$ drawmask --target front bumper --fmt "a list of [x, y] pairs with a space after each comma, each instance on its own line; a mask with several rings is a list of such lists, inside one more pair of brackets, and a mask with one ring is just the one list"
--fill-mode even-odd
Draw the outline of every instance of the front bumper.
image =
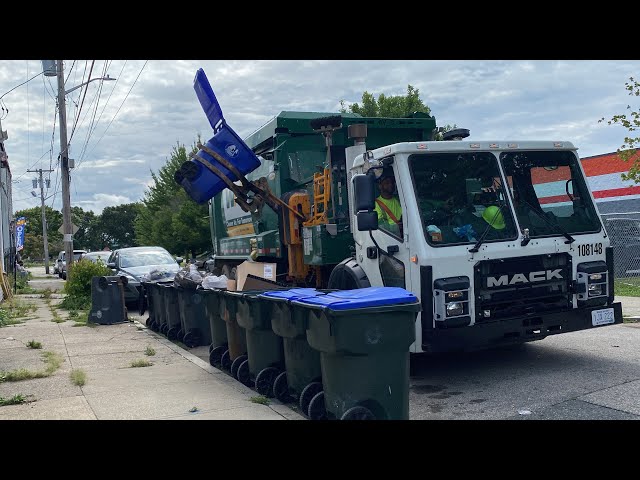
[[[423, 330], [423, 351], [432, 353], [441, 352], [484, 349], [539, 340], [551, 335], [571, 332], [623, 323], [622, 304], [617, 302], [604, 306], [579, 308], [561, 312], [522, 318], [513, 318], [493, 322], [476, 324], [466, 327]], [[593, 327], [591, 311], [606, 309], [613, 308], [615, 321], [611, 324]]]

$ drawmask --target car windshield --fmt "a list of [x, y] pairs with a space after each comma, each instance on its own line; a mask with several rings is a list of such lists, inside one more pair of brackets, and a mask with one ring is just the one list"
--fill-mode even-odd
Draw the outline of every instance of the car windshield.
[[592, 233], [600, 230], [600, 223], [575, 154], [570, 151], [515, 151], [502, 153], [500, 157], [511, 192], [516, 213], [521, 229], [528, 228], [530, 237], [553, 236], [562, 235], [564, 231], [569, 234]]
[[168, 252], [157, 250], [142, 250], [144, 251], [128, 252], [121, 252], [120, 257], [120, 267], [126, 268], [127, 267], [137, 267], [151, 265], [176, 264], [176, 262]]
[[483, 238], [483, 242], [499, 241], [517, 238], [515, 223], [512, 216], [498, 166], [497, 158], [490, 152], [452, 153], [417, 154], [410, 156], [409, 161], [416, 196], [427, 241], [434, 246], [439, 246], [474, 243]]

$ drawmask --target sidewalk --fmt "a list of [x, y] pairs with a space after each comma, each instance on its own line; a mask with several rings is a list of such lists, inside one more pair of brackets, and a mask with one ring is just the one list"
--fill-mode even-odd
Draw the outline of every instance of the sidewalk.
[[[80, 326], [72, 319], [67, 319], [68, 312], [52, 308], [60, 302], [63, 295], [54, 293], [47, 299], [38, 294], [16, 296], [21, 303], [34, 305], [35, 311], [29, 313], [22, 323], [0, 328], [0, 372], [46, 372], [53, 372], [44, 378], [0, 382], [0, 397], [6, 400], [18, 395], [25, 397], [26, 403], [0, 406], [0, 420], [53, 419], [179, 419], [266, 420], [305, 419], [292, 409], [271, 398], [267, 406], [253, 401], [263, 399], [258, 394], [223, 372], [210, 366], [208, 362], [145, 327], [144, 319], [130, 311], [130, 322], [112, 325]], [[37, 278], [29, 282], [34, 289], [49, 287], [53, 291], [61, 291], [64, 282], [50, 274], [50, 279]], [[83, 371], [86, 378], [84, 385], [78, 387], [71, 379], [71, 371]], [[45, 277], [44, 268], [29, 269], [35, 277]], [[131, 362], [149, 361], [151, 366], [132, 368]], [[31, 349], [26, 344], [33, 340], [42, 344], [42, 349]]]

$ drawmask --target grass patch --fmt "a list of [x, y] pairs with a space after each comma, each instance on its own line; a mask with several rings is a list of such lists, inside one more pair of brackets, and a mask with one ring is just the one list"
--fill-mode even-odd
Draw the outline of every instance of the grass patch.
[[252, 403], [256, 403], [264, 405], [269, 405], [269, 400], [267, 397], [263, 396], [253, 396], [255, 397], [251, 397], [250, 400]]
[[62, 318], [58, 312], [57, 313], [57, 308], [53, 305], [52, 304], [50, 299], [47, 299], [47, 304], [50, 311], [53, 317], [52, 321], [56, 323], [62, 323], [66, 321], [66, 319]]
[[146, 356], [153, 356], [156, 354], [156, 350], [149, 346], [147, 346], [144, 352]]
[[0, 407], [3, 406], [13, 405], [25, 403], [26, 401], [25, 395], [17, 394], [10, 398], [6, 398], [0, 397]]
[[42, 290], [41, 294], [41, 298], [46, 299], [50, 299], [52, 296], [53, 291], [49, 288]]
[[71, 371], [70, 376], [71, 382], [75, 385], [80, 387], [85, 385], [87, 377], [85, 372], [83, 370], [79, 369], [75, 369]]
[[75, 296], [67, 295], [58, 306], [58, 308], [70, 311], [87, 311], [91, 309], [91, 301], [90, 297], [80, 296]]
[[153, 365], [153, 363], [145, 359], [138, 359], [131, 362], [130, 365], [131, 368], [147, 367]]
[[20, 319], [25, 318], [29, 312], [37, 310], [37, 306], [34, 304], [24, 302], [14, 297], [3, 302], [0, 306], [0, 327], [20, 323], [22, 323]]
[[41, 342], [38, 342], [34, 340], [30, 340], [26, 345], [28, 348], [37, 349], [41, 349], [42, 347], [42, 346]]
[[39, 378], [45, 378], [50, 376], [61, 366], [63, 359], [58, 353], [50, 351], [46, 351], [42, 353], [44, 363], [45, 361], [46, 366], [44, 370], [36, 371], [25, 369], [18, 369], [11, 371], [0, 371], [0, 383], [5, 382], [14, 382]]
[[614, 290], [616, 296], [627, 296], [640, 297], [640, 285], [635, 285], [628, 282], [629, 279], [616, 279], [614, 284], [615, 286]]

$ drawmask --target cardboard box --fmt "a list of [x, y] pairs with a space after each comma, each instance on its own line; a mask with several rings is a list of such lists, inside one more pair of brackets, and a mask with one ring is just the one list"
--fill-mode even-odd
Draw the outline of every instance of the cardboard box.
[[227, 283], [227, 290], [232, 291], [236, 291], [236, 280], [228, 280]]
[[246, 261], [237, 266], [236, 280], [237, 282], [236, 288], [239, 292], [245, 290], [244, 286], [248, 275], [251, 274], [257, 277], [263, 278], [267, 280], [276, 281], [276, 263], [250, 262]]

